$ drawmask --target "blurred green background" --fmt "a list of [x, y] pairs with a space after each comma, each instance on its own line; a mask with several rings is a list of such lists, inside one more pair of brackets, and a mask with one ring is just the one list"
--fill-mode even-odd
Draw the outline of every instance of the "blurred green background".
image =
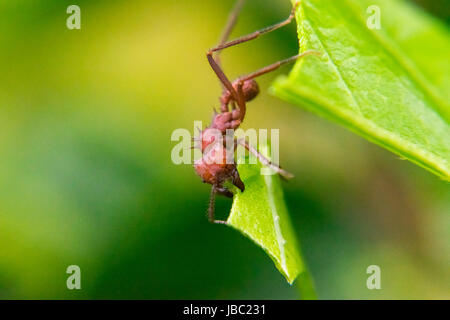
[[[205, 217], [210, 188], [202, 183], [189, 165], [174, 166], [170, 159], [172, 131], [177, 128], [193, 129], [193, 120], [209, 121], [213, 106], [217, 106], [220, 87], [205, 58], [205, 50], [215, 44], [234, 1], [76, 1], [81, 8], [81, 30], [68, 30], [66, 9], [73, 1], [13, 0], [0, 3], [0, 298], [80, 299], [130, 298], [173, 299], [296, 299], [297, 291], [288, 285], [262, 250], [232, 229], [208, 223]], [[286, 201], [307, 262], [314, 277], [320, 299], [389, 299], [450, 299], [450, 186], [431, 174], [358, 137], [342, 128], [270, 96], [267, 91], [276, 74], [261, 78], [262, 95], [250, 104], [243, 128], [280, 128], [280, 157], [282, 164], [296, 175], [296, 179], [284, 184]], [[294, 24], [284, 29], [223, 53], [223, 64], [231, 78], [297, 53], [298, 45]], [[249, 0], [233, 36], [243, 34], [284, 19], [291, 7], [288, 0]], [[68, 290], [66, 268], [73, 264], [81, 266], [82, 290]], [[366, 268], [373, 264], [381, 266], [382, 290], [368, 290]], [[419, 2], [448, 22], [448, 1]], [[232, 203], [227, 199], [217, 199], [218, 217], [225, 217]], [[277, 73], [288, 73], [288, 66]]]

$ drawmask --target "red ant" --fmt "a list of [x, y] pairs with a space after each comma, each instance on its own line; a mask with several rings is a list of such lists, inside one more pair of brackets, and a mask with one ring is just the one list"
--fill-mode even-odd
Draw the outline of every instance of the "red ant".
[[[251, 40], [289, 24], [293, 20], [299, 1], [293, 7], [289, 17], [281, 22], [227, 42], [228, 37], [237, 21], [238, 15], [242, 7], [244, 0], [239, 0], [230, 15], [219, 44], [207, 52], [207, 58], [210, 65], [222, 84], [223, 92], [220, 98], [220, 113], [215, 112], [211, 125], [201, 132], [196, 147], [201, 149], [203, 157], [195, 162], [194, 167], [197, 174], [202, 178], [203, 182], [211, 184], [212, 188], [208, 212], [209, 222], [226, 224], [226, 221], [215, 220], [214, 211], [215, 195], [219, 194], [231, 198], [234, 194], [223, 184], [229, 181], [243, 192], [245, 188], [244, 184], [240, 178], [234, 158], [230, 161], [230, 154], [226, 149], [225, 139], [216, 139], [218, 131], [225, 138], [227, 129], [236, 130], [243, 121], [246, 113], [246, 103], [254, 99], [259, 94], [259, 87], [254, 78], [275, 70], [285, 64], [296, 60], [307, 55], [318, 53], [313, 51], [308, 51], [277, 62], [230, 82], [221, 67], [218, 55], [221, 50]], [[266, 158], [244, 140], [237, 140], [233, 147], [232, 154], [237, 144], [240, 144], [253, 154], [265, 165], [271, 168], [283, 177], [288, 179], [294, 176]], [[216, 53], [215, 58], [212, 56]]]

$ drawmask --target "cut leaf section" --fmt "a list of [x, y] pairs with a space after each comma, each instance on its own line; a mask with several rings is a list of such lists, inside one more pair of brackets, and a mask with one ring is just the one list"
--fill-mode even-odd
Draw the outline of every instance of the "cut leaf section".
[[[402, 1], [392, 0], [303, 0], [297, 10], [298, 35], [300, 40], [300, 52], [315, 50], [323, 53], [321, 57], [310, 56], [297, 62], [289, 77], [280, 77], [274, 84], [273, 91], [278, 96], [336, 122], [348, 128], [369, 140], [423, 167], [444, 179], [450, 180], [450, 125], [450, 106], [447, 98], [450, 91], [450, 68], [447, 55], [450, 50], [449, 34], [447, 29], [415, 8]], [[379, 12], [381, 29], [369, 28], [367, 20]]]
[[[284, 200], [279, 176], [275, 174], [271, 175], [263, 175], [261, 171], [263, 167], [259, 162], [256, 164], [249, 164], [249, 159], [245, 158], [245, 163], [239, 164], [238, 169], [241, 178], [245, 185], [245, 192], [236, 191], [234, 196], [232, 208], [227, 223], [244, 234], [265, 250], [274, 262], [278, 270], [284, 275], [288, 282], [292, 284], [296, 277], [301, 273], [306, 272], [305, 266], [301, 258], [294, 231], [290, 221], [286, 206]], [[267, 156], [269, 154], [268, 147], [263, 146], [259, 149], [261, 153]]]

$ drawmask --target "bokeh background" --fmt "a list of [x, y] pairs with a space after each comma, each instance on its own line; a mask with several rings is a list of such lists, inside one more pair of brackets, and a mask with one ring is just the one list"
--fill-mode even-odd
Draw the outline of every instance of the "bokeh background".
[[[193, 129], [193, 120], [208, 122], [220, 92], [220, 86], [205, 60], [205, 50], [217, 42], [233, 1], [117, 1], [76, 1], [81, 8], [81, 30], [68, 30], [66, 9], [73, 1], [11, 0], [0, 3], [0, 299], [107, 299], [236, 299], [297, 299], [298, 291], [287, 284], [261, 249], [232, 229], [208, 223], [205, 217], [210, 188], [202, 183], [189, 165], [175, 166], [170, 159], [172, 130], [179, 128]], [[270, 74], [260, 80], [262, 92], [259, 98], [250, 104], [244, 128], [280, 128], [282, 164], [296, 175], [296, 179], [284, 184], [286, 201], [307, 262], [314, 278], [320, 299], [450, 299], [450, 186], [431, 174], [370, 143], [338, 126], [269, 95], [268, 89], [276, 74]], [[231, 78], [297, 53], [298, 45], [294, 24], [276, 32], [223, 53], [223, 64]], [[248, 0], [233, 36], [244, 34], [285, 18], [290, 9], [289, 0]], [[416, 1], [448, 25], [448, 0]], [[66, 267], [73, 264], [81, 266], [82, 290], [69, 291], [66, 287]], [[382, 290], [368, 290], [366, 268], [373, 264], [380, 265], [382, 273]], [[218, 215], [225, 218], [231, 205], [229, 199], [218, 199]], [[288, 73], [288, 66], [277, 73]]]

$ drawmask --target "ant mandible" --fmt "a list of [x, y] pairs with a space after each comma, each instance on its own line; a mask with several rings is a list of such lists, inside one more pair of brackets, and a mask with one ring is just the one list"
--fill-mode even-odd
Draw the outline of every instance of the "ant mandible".
[[[262, 35], [278, 29], [290, 23], [294, 18], [296, 9], [300, 2], [295, 3], [288, 18], [276, 24], [227, 42], [227, 40], [236, 22], [240, 11], [245, 0], [238, 0], [230, 15], [219, 44], [208, 51], [206, 55], [210, 65], [222, 84], [223, 92], [220, 98], [220, 113], [215, 112], [210, 126], [200, 132], [200, 137], [194, 147], [201, 149], [202, 157], [194, 162], [194, 167], [196, 172], [202, 179], [204, 183], [208, 183], [212, 185], [208, 214], [209, 222], [226, 224], [226, 221], [214, 219], [215, 194], [219, 194], [232, 198], [234, 194], [224, 186], [225, 182], [229, 181], [243, 192], [245, 188], [244, 184], [240, 178], [234, 158], [230, 161], [230, 155], [226, 148], [225, 139], [217, 139], [215, 133], [219, 132], [224, 138], [228, 129], [236, 130], [243, 121], [246, 113], [246, 103], [255, 98], [259, 92], [259, 87], [254, 78], [275, 70], [285, 64], [311, 54], [318, 54], [314, 51], [308, 51], [274, 63], [247, 75], [239, 77], [231, 83], [220, 66], [219, 54], [221, 50], [252, 40]], [[234, 150], [238, 143], [255, 155], [261, 163], [269, 167], [286, 179], [292, 178], [294, 176], [266, 158], [244, 140], [235, 140]]]

